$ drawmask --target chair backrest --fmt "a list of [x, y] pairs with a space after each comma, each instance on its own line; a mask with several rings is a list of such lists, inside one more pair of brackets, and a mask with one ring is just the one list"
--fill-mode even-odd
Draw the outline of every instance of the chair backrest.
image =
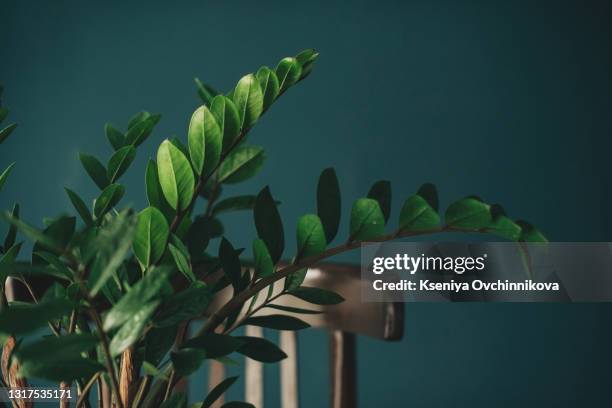
[[[331, 290], [343, 296], [345, 301], [338, 305], [325, 307], [312, 305], [292, 296], [281, 296], [273, 304], [319, 310], [321, 314], [295, 314], [281, 311], [277, 309], [263, 308], [255, 315], [284, 314], [298, 317], [316, 328], [329, 330], [330, 351], [331, 408], [355, 408], [357, 404], [357, 386], [356, 335], [363, 335], [386, 341], [398, 340], [402, 338], [404, 329], [404, 311], [403, 304], [389, 301], [375, 302], [361, 302], [362, 287], [368, 283], [360, 279], [360, 266], [337, 264], [324, 264], [309, 270], [303, 285]], [[280, 363], [281, 376], [281, 408], [299, 408], [298, 381], [298, 340], [296, 332], [281, 331], [279, 338], [279, 347], [289, 356]], [[245, 400], [253, 404], [258, 408], [263, 408], [264, 387], [263, 364], [245, 357]], [[213, 361], [210, 367], [208, 386], [210, 390], [225, 378], [224, 367], [221, 363]], [[246, 336], [263, 337], [263, 331], [260, 327], [246, 326]], [[220, 294], [218, 302], [226, 301], [231, 295], [230, 290]], [[282, 280], [274, 288], [275, 294], [282, 289]], [[224, 403], [221, 398], [214, 407], [219, 407]], [[220, 304], [212, 305], [212, 310]]]

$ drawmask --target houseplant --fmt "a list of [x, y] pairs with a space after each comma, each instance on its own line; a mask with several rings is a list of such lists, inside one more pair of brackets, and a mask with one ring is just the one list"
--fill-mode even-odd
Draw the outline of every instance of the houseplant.
[[[260, 320], [251, 317], [261, 307], [284, 311], [273, 301], [280, 296], [295, 296], [313, 304], [332, 305], [343, 301], [339, 295], [325, 290], [301, 286], [308, 268], [326, 258], [359, 247], [362, 242], [383, 241], [441, 232], [483, 232], [516, 241], [545, 241], [543, 235], [529, 223], [511, 220], [500, 205], [489, 205], [476, 196], [462, 198], [448, 206], [441, 223], [436, 188], [428, 182], [404, 202], [396, 227], [385, 229], [390, 217], [391, 187], [387, 181], [376, 182], [365, 197], [354, 201], [350, 213], [350, 229], [343, 244], [330, 246], [337, 235], [341, 213], [340, 186], [333, 168], [323, 170], [318, 182], [316, 214], [303, 215], [296, 223], [296, 251], [286, 251], [283, 224], [270, 188], [265, 187], [256, 195], [223, 197], [222, 185], [246, 181], [260, 170], [266, 159], [263, 148], [246, 143], [258, 120], [284, 93], [310, 75], [319, 53], [307, 49], [296, 56], [282, 59], [274, 70], [264, 67], [239, 79], [235, 89], [224, 95], [196, 79], [202, 105], [192, 115], [186, 139], [165, 139], [156, 150], [156, 160], [150, 160], [145, 172], [148, 207], [137, 212], [120, 205], [126, 189], [118, 182], [159, 121], [161, 116], [141, 111], [128, 122], [125, 133], [108, 124], [104, 129], [114, 152], [105, 166], [96, 157], [81, 153], [79, 161], [101, 192], [90, 208], [76, 192], [65, 188], [79, 218], [63, 215], [48, 221], [42, 230], [19, 220], [19, 206], [3, 215], [10, 227], [1, 249], [0, 283], [9, 277], [22, 283], [32, 296], [27, 302], [8, 302], [1, 290], [0, 339], [3, 343], [2, 380], [5, 386], [26, 387], [31, 376], [57, 382], [62, 389], [74, 389], [80, 406], [90, 406], [89, 395], [93, 387], [109, 386], [117, 407], [186, 406], [186, 396], [173, 390], [179, 380], [193, 373], [210, 358], [223, 358], [235, 352], [266, 362], [277, 362], [286, 356], [271, 341], [234, 335], [235, 328], [248, 324], [294, 331], [308, 326], [302, 320], [278, 314]], [[252, 211], [257, 234], [252, 245], [253, 261], [246, 261], [225, 236], [219, 214], [245, 210]], [[234, 297], [207, 316], [195, 336], [188, 337], [190, 322], [203, 317], [218, 291], [230, 286]], [[35, 242], [30, 262], [17, 260], [22, 244], [17, 241], [18, 231]], [[199, 406], [206, 407], [233, 383], [232, 378], [222, 382]], [[269, 286], [284, 279], [284, 291], [271, 297]], [[40, 297], [33, 282], [45, 278], [49, 283]], [[1, 131], [0, 143], [16, 128], [13, 124]], [[13, 165], [0, 175], [1, 189]], [[253, 307], [256, 296], [264, 300], [263, 306]], [[36, 333], [34, 341], [20, 342], [24, 337]], [[212, 252], [211, 241], [219, 241], [218, 251]], [[49, 327], [51, 335], [40, 335], [42, 327]], [[6, 119], [7, 110], [1, 110], [0, 120]], [[282, 256], [292, 261], [280, 263]], [[251, 406], [235, 402], [231, 406]]]

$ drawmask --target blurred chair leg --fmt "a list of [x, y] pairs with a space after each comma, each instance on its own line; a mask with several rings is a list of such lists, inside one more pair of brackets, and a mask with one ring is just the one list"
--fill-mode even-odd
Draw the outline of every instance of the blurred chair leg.
[[[264, 404], [263, 387], [264, 389], [263, 363], [245, 357], [245, 400], [258, 408], [263, 408]], [[262, 338], [263, 336], [263, 330], [261, 327], [251, 326], [246, 326], [246, 336]]]
[[332, 388], [331, 397], [331, 404], [332, 408], [357, 408], [356, 368], [356, 338], [354, 334], [338, 331], [332, 331], [330, 334], [330, 363]]
[[298, 365], [297, 342], [297, 334], [293, 331], [280, 331], [280, 348], [287, 354], [287, 358], [280, 362], [281, 378], [281, 404], [282, 408], [298, 408], [299, 404], [298, 383]]

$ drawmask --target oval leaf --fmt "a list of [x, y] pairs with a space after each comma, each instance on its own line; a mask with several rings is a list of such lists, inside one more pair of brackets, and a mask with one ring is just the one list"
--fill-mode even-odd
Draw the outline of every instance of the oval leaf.
[[217, 95], [212, 101], [210, 108], [211, 112], [215, 115], [222, 137], [222, 151], [227, 152], [235, 143], [240, 133], [240, 115], [233, 101], [224, 95]]
[[148, 207], [139, 213], [137, 218], [136, 231], [133, 244], [134, 254], [144, 268], [156, 263], [160, 259], [164, 253], [170, 230], [168, 223], [161, 211], [154, 207]]
[[179, 148], [166, 139], [160, 146], [157, 153], [158, 176], [162, 191], [167, 201], [173, 209], [177, 209], [182, 211], [188, 208], [193, 197], [195, 180], [191, 167], [188, 160]]
[[425, 231], [438, 227], [440, 222], [440, 218], [425, 199], [419, 195], [414, 195], [406, 200], [400, 212], [399, 227], [400, 231]]
[[102, 164], [98, 159], [93, 156], [82, 153], [79, 156], [80, 161], [88, 174], [99, 188], [102, 189], [106, 188], [109, 184], [106, 170]]
[[119, 202], [125, 193], [125, 189], [122, 185], [118, 184], [111, 184], [103, 190], [99, 197], [96, 200], [94, 206], [94, 215], [99, 219]]
[[287, 355], [279, 348], [274, 344], [266, 339], [255, 337], [242, 336], [237, 338], [245, 343], [236, 351], [254, 360], [267, 363], [272, 363], [277, 362], [287, 357]]
[[271, 275], [274, 271], [274, 264], [264, 241], [260, 239], [255, 239], [252, 245], [254, 257], [255, 276], [259, 278]]
[[205, 174], [217, 165], [221, 152], [221, 133], [215, 117], [206, 106], [200, 106], [193, 114], [190, 121], [188, 132], [188, 137], [189, 153], [192, 164], [197, 174], [202, 174], [206, 166]]
[[335, 305], [340, 303], [344, 301], [343, 297], [336, 293], [331, 291], [319, 288], [313, 287], [305, 287], [301, 286], [303, 287], [295, 288], [288, 292], [289, 294], [294, 296], [307, 302], [318, 305]]
[[324, 227], [327, 243], [330, 243], [335, 237], [338, 230], [341, 214], [341, 198], [338, 180], [334, 168], [326, 168], [320, 175], [317, 188], [317, 213]]
[[92, 225], [93, 221], [92, 216], [89, 209], [82, 199], [78, 195], [78, 194], [71, 190], [67, 188], [64, 189], [68, 195], [70, 200], [77, 212], [80, 216], [86, 225]]
[[297, 235], [297, 246], [298, 244], [296, 260], [307, 257], [317, 255], [325, 251], [326, 245], [326, 239], [324, 230], [321, 221], [317, 215], [308, 214], [303, 216], [298, 220], [296, 237]]
[[357, 240], [367, 240], [382, 235], [384, 232], [384, 217], [378, 202], [376, 200], [368, 198], [361, 198], [356, 201], [352, 207], [350, 223], [350, 241]]
[[278, 78], [276, 75], [276, 73], [266, 66], [261, 66], [257, 72], [256, 75], [261, 87], [263, 96], [263, 111], [267, 110], [274, 101], [278, 95], [280, 88]]
[[311, 326], [309, 324], [295, 317], [283, 315], [269, 315], [267, 316], [259, 316], [251, 317], [245, 320], [241, 325], [247, 325], [256, 326], [278, 330], [284, 330], [293, 331], [305, 329]]
[[107, 177], [110, 183], [112, 183], [118, 179], [127, 169], [130, 165], [134, 159], [136, 154], [136, 150], [134, 146], [130, 145], [121, 148], [115, 152], [108, 162], [107, 171]]
[[111, 124], [107, 123], [105, 126], [105, 133], [109, 142], [114, 150], [118, 150], [125, 146], [125, 137], [122, 132], [113, 127]]
[[302, 72], [302, 68], [296, 58], [290, 57], [286, 57], [280, 61], [276, 68], [276, 74], [278, 78], [279, 83], [280, 93], [285, 92], [288, 88], [294, 84], [300, 79]]
[[252, 127], [256, 122], [263, 110], [263, 97], [261, 88], [259, 82], [253, 74], [248, 74], [241, 78], [234, 90], [233, 99], [239, 113], [241, 121], [240, 124], [240, 129], [244, 132]]
[[145, 327], [154, 312], [159, 305], [160, 301], [155, 301], [143, 305], [133, 312], [116, 334], [113, 337], [109, 346], [111, 355], [115, 357], [119, 355], [129, 347], [138, 341], [143, 333]]
[[243, 146], [234, 150], [224, 161], [219, 168], [218, 176], [220, 182], [227, 184], [231, 184], [244, 181], [256, 175], [262, 167], [266, 157], [263, 148], [256, 146]]
[[455, 202], [448, 207], [445, 214], [445, 220], [448, 226], [456, 228], [473, 229], [481, 229], [487, 227], [492, 221], [492, 217], [489, 205], [474, 198], [465, 198]]
[[265, 187], [257, 196], [254, 209], [254, 218], [258, 237], [264, 241], [270, 253], [274, 265], [279, 261], [284, 249], [284, 232], [281, 218], [276, 205], [270, 191], [269, 187]]

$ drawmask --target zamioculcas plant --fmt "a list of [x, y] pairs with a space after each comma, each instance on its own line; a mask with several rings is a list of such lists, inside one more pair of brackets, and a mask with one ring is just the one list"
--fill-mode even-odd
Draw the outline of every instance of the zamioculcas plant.
[[[247, 141], [258, 121], [283, 94], [310, 75], [319, 53], [309, 49], [280, 61], [274, 70], [264, 66], [240, 79], [233, 90], [223, 95], [196, 79], [202, 105], [193, 112], [186, 137], [163, 140], [144, 171], [149, 206], [137, 212], [120, 205], [125, 189], [119, 182], [160, 119], [160, 115], [141, 112], [130, 120], [124, 132], [107, 123], [105, 132], [114, 152], [105, 164], [89, 154], [80, 154], [82, 166], [101, 191], [91, 207], [73, 190], [65, 189], [80, 219], [64, 215], [47, 221], [44, 229], [38, 229], [19, 220], [18, 206], [3, 215], [10, 225], [0, 261], [0, 283], [10, 276], [30, 289], [31, 301], [8, 303], [3, 295], [0, 316], [0, 338], [4, 345], [2, 363], [3, 383], [12, 385], [31, 377], [54, 381], [77, 392], [79, 406], [89, 406], [89, 391], [106, 383], [118, 407], [186, 407], [186, 396], [173, 390], [178, 381], [194, 373], [206, 360], [238, 353], [266, 362], [280, 361], [286, 354], [266, 340], [233, 335], [235, 329], [246, 324], [290, 330], [308, 327], [302, 320], [285, 316], [251, 319], [260, 308], [280, 309], [274, 303], [280, 296], [294, 296], [320, 306], [342, 302], [340, 295], [317, 288], [301, 286], [309, 266], [334, 255], [360, 247], [361, 242], [390, 240], [440, 232], [478, 232], [494, 234], [513, 241], [543, 241], [543, 235], [529, 223], [510, 220], [500, 205], [489, 205], [476, 196], [462, 198], [448, 206], [441, 222], [436, 188], [428, 182], [406, 200], [393, 227], [385, 227], [390, 220], [391, 186], [386, 180], [375, 183], [365, 197], [355, 200], [350, 211], [350, 229], [340, 245], [332, 245], [338, 232], [342, 206], [339, 183], [333, 168], [324, 169], [318, 181], [315, 213], [302, 216], [296, 223], [297, 247], [288, 249], [278, 206], [268, 186], [253, 195], [223, 197], [223, 186], [243, 182], [255, 175], [265, 163], [264, 149]], [[257, 234], [252, 243], [252, 259], [248, 264], [224, 234], [221, 218], [234, 211], [252, 211]], [[22, 243], [16, 243], [16, 229], [35, 242], [29, 263], [16, 260]], [[211, 312], [206, 312], [216, 295], [227, 286], [234, 292], [229, 301]], [[232, 381], [224, 381], [200, 406], [208, 406]], [[41, 297], [32, 286], [43, 278], [49, 283]], [[271, 296], [270, 286], [284, 279], [284, 290]], [[192, 337], [190, 323], [199, 318], [203, 323]], [[15, 125], [11, 125], [0, 132], [2, 141]], [[218, 240], [218, 252], [210, 252], [212, 240]], [[39, 337], [22, 343], [21, 338], [37, 333]], [[0, 175], [0, 187], [4, 183], [10, 168]]]

